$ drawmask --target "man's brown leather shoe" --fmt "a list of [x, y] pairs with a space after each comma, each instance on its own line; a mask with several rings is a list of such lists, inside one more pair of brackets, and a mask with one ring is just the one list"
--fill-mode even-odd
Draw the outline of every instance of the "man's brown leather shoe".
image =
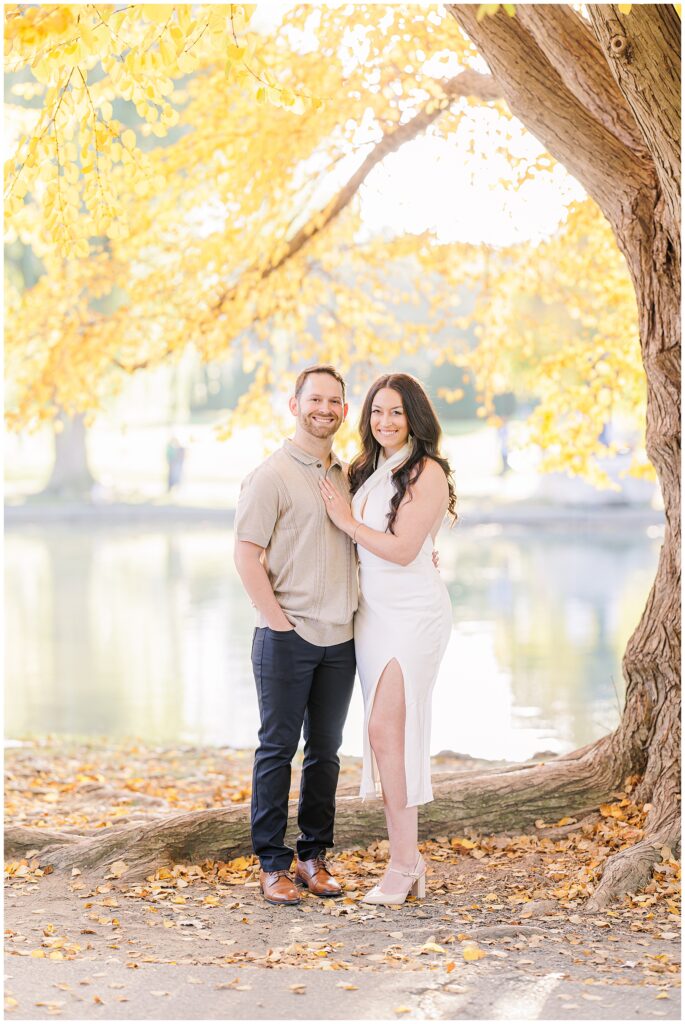
[[323, 856], [319, 856], [302, 862], [298, 857], [296, 865], [295, 879], [298, 884], [306, 886], [314, 895], [322, 897], [331, 897], [341, 895], [342, 887], [331, 874], [327, 868]]
[[275, 905], [295, 905], [301, 902], [298, 890], [291, 876], [287, 870], [280, 870], [269, 872], [260, 869], [259, 876], [260, 884], [263, 895], [268, 902]]

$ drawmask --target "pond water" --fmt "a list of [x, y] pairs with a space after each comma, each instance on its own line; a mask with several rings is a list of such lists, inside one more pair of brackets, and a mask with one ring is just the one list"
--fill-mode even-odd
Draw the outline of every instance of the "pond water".
[[[249, 657], [254, 613], [232, 563], [233, 531], [212, 523], [184, 525], [15, 526], [6, 534], [6, 737], [14, 740], [47, 734], [141, 738], [145, 742], [229, 745], [240, 748], [254, 747], [259, 717]], [[486, 758], [524, 759], [544, 750], [562, 753], [591, 741], [616, 726], [625, 695], [620, 662], [627, 639], [637, 623], [655, 573], [661, 538], [660, 527], [578, 528], [548, 526], [477, 526], [443, 531], [439, 539], [441, 571], [451, 594], [454, 626], [433, 697], [432, 754], [445, 749]], [[343, 753], [361, 755], [362, 700], [357, 686], [344, 734]]]

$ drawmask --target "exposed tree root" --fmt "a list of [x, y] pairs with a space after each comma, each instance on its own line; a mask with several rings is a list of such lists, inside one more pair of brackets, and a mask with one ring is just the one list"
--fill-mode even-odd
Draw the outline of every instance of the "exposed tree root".
[[33, 850], [40, 851], [65, 844], [79, 843], [80, 834], [73, 834], [45, 829], [34, 829], [21, 826], [14, 826], [4, 829], [5, 840], [4, 848], [5, 858], [23, 857]]
[[[434, 786], [435, 800], [421, 808], [420, 837], [426, 838], [469, 831], [489, 834], [530, 829], [540, 818], [549, 823], [569, 814], [580, 817], [593, 811], [621, 785], [619, 763], [608, 736], [586, 749], [580, 759], [553, 759], [547, 762], [469, 775], [459, 773], [443, 776]], [[9, 828], [5, 831], [6, 855], [22, 855], [31, 849], [39, 850], [42, 863], [51, 864], [55, 870], [102, 871], [116, 861], [123, 860], [127, 863], [126, 880], [136, 880], [173, 863], [231, 859], [251, 852], [248, 806], [244, 805], [192, 812], [129, 825], [81, 837], [39, 829]], [[356, 797], [338, 797], [335, 838], [338, 849], [364, 845], [387, 834], [381, 801], [363, 801]], [[295, 828], [297, 803], [290, 801], [290, 821]]]
[[[609, 735], [572, 756], [559, 757], [543, 763], [522, 765], [472, 774], [456, 773], [439, 776], [434, 785], [435, 800], [421, 809], [420, 838], [467, 833], [518, 833], [531, 830], [541, 818], [548, 823], [570, 814], [581, 821], [537, 833], [554, 840], [582, 827], [582, 819], [594, 818], [600, 803], [610, 801], [621, 787], [616, 750]], [[120, 828], [83, 834], [12, 826], [5, 830], [5, 853], [8, 858], [22, 857], [37, 850], [42, 864], [50, 864], [58, 872], [78, 867], [83, 873], [102, 874], [116, 861], [126, 861], [125, 879], [130, 882], [143, 880], [160, 867], [208, 859], [225, 860], [251, 853], [248, 805], [244, 804], [136, 822]], [[628, 892], [637, 892], [650, 880], [654, 863], [679, 850], [679, 820], [673, 812], [658, 825], [655, 806], [650, 814], [655, 824], [642, 841], [608, 859], [601, 881], [584, 909], [594, 913]], [[367, 844], [387, 834], [381, 801], [363, 801], [354, 796], [338, 796], [336, 820], [336, 848]], [[293, 828], [296, 820], [297, 802], [292, 800], [289, 810]]]
[[680, 843], [680, 829], [678, 817], [674, 817], [670, 822], [648, 833], [643, 839], [634, 845], [613, 855], [606, 863], [601, 880], [597, 888], [585, 905], [584, 909], [591, 912], [600, 910], [627, 893], [637, 893], [650, 881], [654, 864], [670, 857], [678, 855]]

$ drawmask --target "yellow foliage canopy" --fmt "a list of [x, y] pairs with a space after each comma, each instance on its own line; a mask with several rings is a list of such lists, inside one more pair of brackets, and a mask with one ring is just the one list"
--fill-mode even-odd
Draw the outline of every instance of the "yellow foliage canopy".
[[[476, 160], [472, 122], [476, 93], [449, 93], [452, 76], [480, 70], [478, 54], [440, 7], [359, 5], [330, 7], [305, 5], [257, 20], [254, 7], [239, 5], [6, 5], [5, 56], [11, 84], [6, 118], [17, 144], [5, 168], [7, 237], [31, 249], [46, 271], [31, 288], [7, 287], [9, 406], [10, 425], [23, 429], [53, 418], [57, 409], [92, 412], [129, 372], [175, 358], [191, 343], [205, 360], [220, 360], [238, 348], [246, 371], [256, 370], [254, 385], [235, 410], [229, 425], [271, 419], [270, 389], [287, 381], [304, 361], [324, 360], [374, 371], [404, 353], [421, 350], [470, 368], [482, 393], [484, 415], [492, 415], [494, 393], [514, 386], [539, 400], [530, 422], [531, 438], [543, 446], [549, 466], [595, 475], [599, 433], [608, 410], [619, 406], [642, 418], [644, 394], [632, 287], [610, 231], [592, 202], [577, 203], [556, 235], [542, 244], [500, 248], [439, 242], [428, 234], [371, 237], [360, 218], [356, 171], [414, 118]], [[508, 153], [510, 187], [556, 173], [552, 158], [516, 156], [521, 129], [501, 100], [489, 100], [501, 127], [493, 146]], [[466, 288], [476, 297], [467, 313], [456, 300]], [[468, 346], [466, 330], [475, 324], [479, 344]]]

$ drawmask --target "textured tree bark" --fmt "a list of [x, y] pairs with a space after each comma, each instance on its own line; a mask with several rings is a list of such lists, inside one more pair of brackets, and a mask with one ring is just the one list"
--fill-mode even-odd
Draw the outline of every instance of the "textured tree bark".
[[640, 342], [648, 389], [646, 435], [648, 455], [657, 472], [665, 504], [666, 529], [656, 577], [640, 622], [629, 641], [622, 665], [627, 685], [625, 709], [618, 729], [590, 755], [598, 762], [614, 760], [642, 777], [635, 798], [651, 802], [644, 841], [610, 860], [590, 905], [595, 908], [646, 882], [662, 847], [680, 848], [680, 530], [680, 46], [679, 19], [671, 5], [633, 5], [630, 15], [622, 15], [615, 4], [588, 6], [589, 22], [585, 23], [565, 5], [517, 5], [515, 19], [502, 14], [477, 21], [475, 5], [448, 5], [449, 10], [486, 59], [513, 112], [579, 180], [599, 204], [612, 227], [631, 274], [636, 293], [640, 322]]
[[591, 22], [608, 64], [652, 158], [661, 190], [665, 197], [671, 225], [680, 225], [681, 86], [680, 19], [671, 4], [641, 5], [634, 18], [621, 13], [617, 5], [591, 5], [588, 9]]

